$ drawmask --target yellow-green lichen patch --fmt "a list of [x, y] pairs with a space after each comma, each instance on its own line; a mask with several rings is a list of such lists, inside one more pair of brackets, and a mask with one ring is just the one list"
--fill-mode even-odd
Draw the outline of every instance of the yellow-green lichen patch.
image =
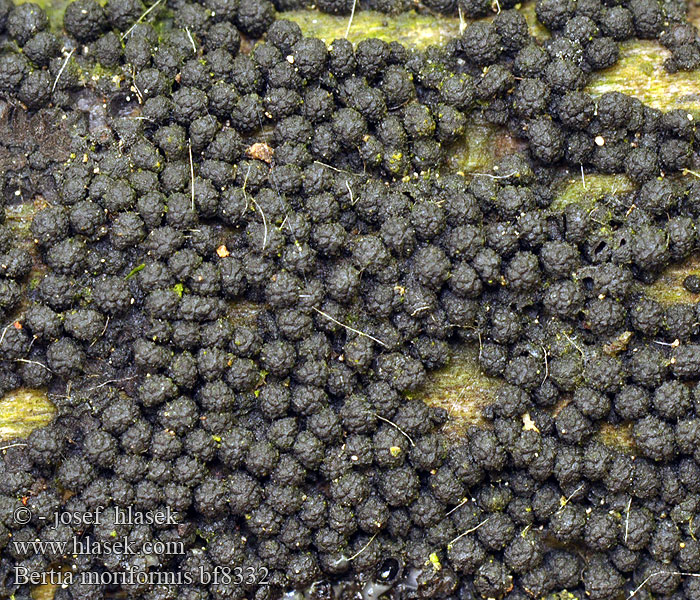
[[[81, 67], [72, 56], [68, 65], [78, 70], [81, 81], [85, 87], [92, 88], [96, 88], [98, 83], [101, 84], [102, 94], [105, 89], [115, 93], [120, 90], [125, 78], [124, 73], [119, 71], [116, 67], [106, 67], [97, 62], [88, 69]], [[101, 96], [94, 99], [95, 105], [102, 100]]]
[[451, 145], [447, 152], [446, 167], [447, 171], [468, 173], [479, 172], [490, 172], [494, 162], [504, 155], [520, 151], [524, 148], [524, 143], [510, 135], [504, 130], [493, 125], [468, 122], [465, 133], [462, 138]]
[[54, 418], [56, 410], [44, 390], [21, 388], [5, 394], [0, 400], [0, 441], [25, 438], [35, 429], [45, 426]]
[[[37, 211], [45, 207], [47, 202], [41, 197], [37, 197], [34, 201], [30, 201], [5, 207], [6, 224], [12, 232], [15, 245], [28, 251], [32, 258], [33, 264], [26, 280], [29, 290], [35, 289], [46, 272], [46, 266], [43, 262], [39, 251], [33, 240], [30, 228], [32, 220]], [[26, 294], [23, 294], [23, 300], [22, 304], [26, 304]]]
[[[357, 10], [354, 16], [347, 37], [349, 41], [356, 43], [364, 39], [375, 37], [389, 41], [397, 41], [420, 48], [433, 44], [443, 45], [451, 38], [460, 35], [460, 29], [467, 26], [472, 21], [463, 18], [460, 24], [459, 16], [434, 15], [410, 11], [396, 15], [389, 15], [375, 11]], [[329, 43], [336, 39], [345, 37], [350, 19], [349, 15], [329, 15], [311, 9], [283, 12], [280, 17], [289, 19], [298, 23], [305, 35], [318, 37]], [[533, 2], [517, 7], [526, 19], [532, 35], [539, 39], [549, 38], [549, 31], [537, 21]], [[490, 18], [496, 17], [498, 4], [494, 2], [494, 11]]]
[[579, 596], [572, 593], [565, 589], [557, 592], [553, 592], [546, 596], [545, 600], [579, 600]]
[[227, 316], [232, 323], [237, 326], [248, 325], [253, 323], [262, 310], [262, 307], [256, 303], [244, 300], [229, 303], [229, 307]]
[[7, 206], [5, 207], [6, 225], [12, 230], [14, 242], [17, 247], [23, 248], [29, 252], [33, 260], [33, 266], [29, 276], [30, 281], [35, 278], [41, 277], [46, 270], [46, 266], [42, 261], [41, 255], [33, 237], [30, 227], [35, 214], [44, 208], [48, 205], [43, 197], [37, 196], [34, 200]]
[[664, 305], [668, 305], [680, 303], [690, 303], [694, 304], [700, 302], [700, 294], [691, 293], [682, 286], [685, 279], [688, 275], [700, 275], [700, 253], [695, 253], [683, 261], [669, 266], [661, 274], [654, 283], [643, 287], [643, 291], [650, 297]]
[[552, 210], [561, 211], [570, 203], [579, 203], [592, 209], [595, 205], [596, 201], [607, 194], [613, 194], [633, 191], [635, 186], [629, 178], [624, 175], [584, 175], [572, 173], [570, 177], [562, 184], [561, 190], [552, 204]]
[[9, 205], [5, 207], [5, 215], [7, 224], [10, 228], [16, 241], [23, 247], [30, 251], [36, 248], [34, 239], [30, 229], [32, 221], [36, 213], [48, 206], [48, 204], [44, 198], [40, 196], [36, 196], [33, 200], [24, 201], [21, 203]]
[[536, 3], [534, 2], [530, 2], [524, 5], [515, 6], [522, 14], [525, 18], [528, 24], [530, 34], [539, 40], [545, 40], [551, 37], [548, 29], [537, 20], [535, 9]]
[[484, 407], [494, 402], [497, 389], [503, 385], [503, 380], [488, 376], [481, 371], [478, 361], [479, 347], [471, 345], [466, 345], [456, 350], [448, 366], [429, 374], [426, 383], [417, 395], [429, 405], [441, 407], [448, 411], [450, 418], [446, 426], [446, 432], [457, 434], [462, 433], [470, 425], [485, 425], [481, 412]]
[[592, 96], [599, 96], [604, 93], [614, 91], [623, 92], [637, 98], [648, 105], [661, 110], [684, 109], [700, 117], [700, 71], [670, 73], [666, 72], [663, 63], [671, 54], [657, 42], [644, 40], [636, 40], [620, 44], [620, 60], [614, 66], [594, 74], [586, 89]]
[[56, 584], [47, 584], [35, 587], [31, 592], [31, 598], [34, 600], [52, 600], [55, 596], [56, 590], [59, 586]]
[[688, 3], [688, 20], [693, 23], [697, 27], [700, 23], [700, 2], [697, 0], [693, 0]]
[[[434, 44], [443, 44], [453, 37], [459, 35], [460, 23], [458, 17], [432, 16], [411, 11], [396, 15], [389, 15], [374, 11], [358, 10], [354, 15], [347, 39], [355, 44], [364, 39], [376, 37], [388, 42], [396, 41], [422, 48]], [[349, 22], [349, 15], [339, 16], [324, 14], [314, 10], [299, 10], [281, 13], [281, 17], [297, 22], [306, 36], [318, 37], [329, 44], [335, 39], [344, 38]]]
[[633, 437], [631, 424], [615, 425], [608, 423], [601, 423], [597, 436], [599, 441], [605, 445], [621, 452], [629, 454], [634, 452], [636, 447]]

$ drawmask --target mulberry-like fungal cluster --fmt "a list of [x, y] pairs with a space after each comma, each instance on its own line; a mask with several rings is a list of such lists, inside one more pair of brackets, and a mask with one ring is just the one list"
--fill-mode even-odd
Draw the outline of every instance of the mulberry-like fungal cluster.
[[[17, 584], [15, 566], [38, 572], [64, 567], [75, 573], [145, 570], [194, 575], [224, 567], [267, 569], [267, 584], [223, 585], [195, 578], [186, 585], [70, 586], [57, 589], [56, 600], [122, 597], [155, 600], [311, 598], [583, 598], [613, 600], [629, 596], [696, 599], [700, 592], [699, 564], [700, 458], [700, 351], [697, 308], [689, 304], [661, 305], [643, 291], [663, 268], [696, 252], [700, 184], [679, 174], [693, 167], [695, 122], [685, 111], [660, 112], [616, 91], [594, 98], [584, 91], [589, 74], [617, 62], [621, 40], [655, 38], [673, 51], [667, 69], [694, 69], [700, 60], [695, 29], [685, 21], [685, 3], [639, 0], [609, 5], [593, 0], [538, 0], [535, 13], [552, 38], [538, 43], [515, 5], [501, 2], [499, 14], [489, 21], [490, 2], [459, 2], [472, 24], [444, 46], [419, 51], [379, 40], [321, 42], [277, 14], [294, 4], [254, 0], [168, 3], [172, 27], [154, 27], [141, 0], [75, 0], [65, 11], [63, 32], [52, 31], [39, 5], [0, 3], [0, 89], [5, 96], [69, 130], [69, 159], [53, 159], [32, 147], [24, 169], [3, 174], [4, 202], [17, 181], [48, 199], [30, 226], [45, 272], [30, 282], [34, 260], [6, 225], [0, 225], [0, 389], [48, 387], [58, 407], [57, 420], [6, 450], [0, 468], [0, 597], [28, 598], [29, 588]], [[450, 415], [414, 397], [431, 371], [448, 363], [453, 344], [478, 342], [481, 369], [504, 380], [495, 403], [483, 410], [488, 428], [472, 427], [457, 441], [441, 432]], [[503, 157], [488, 174], [445, 173], [444, 158], [472, 118], [500, 125], [523, 141], [524, 152]], [[577, 203], [553, 205], [561, 166], [586, 173], [626, 173], [637, 190], [604, 197], [594, 210]], [[75, 535], [104, 540], [126, 535], [138, 548], [137, 554], [69, 556], [21, 552], [15, 541], [67, 539]], [[178, 526], [115, 525], [115, 507], [175, 511]], [[104, 523], [53, 528], [43, 519], [57, 511], [87, 512], [105, 506]], [[600, 430], [629, 428], [631, 453], [601, 443]], [[183, 541], [183, 555], [145, 555], [152, 541]], [[12, 518], [21, 504], [35, 516], [27, 525]], [[321, 2], [319, 9], [348, 12], [347, 2]], [[453, 2], [426, 3], [432, 10], [454, 12]], [[693, 274], [683, 281], [690, 293], [700, 289]], [[116, 78], [89, 77], [98, 68]]]

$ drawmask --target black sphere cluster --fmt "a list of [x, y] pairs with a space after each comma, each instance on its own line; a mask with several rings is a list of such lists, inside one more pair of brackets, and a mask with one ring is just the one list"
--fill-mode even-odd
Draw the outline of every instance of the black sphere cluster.
[[[685, 3], [642, 0], [607, 5], [594, 0], [538, 0], [535, 13], [553, 36], [541, 44], [531, 36], [522, 13], [506, 2], [493, 20], [476, 20], [447, 45], [419, 51], [376, 39], [322, 43], [275, 13], [290, 6], [260, 0], [168, 2], [168, 27], [154, 27], [141, 0], [76, 0], [66, 8], [63, 33], [53, 33], [41, 7], [0, 0], [0, 90], [15, 107], [71, 132], [55, 157], [26, 147], [27, 163], [2, 175], [3, 203], [15, 186], [42, 192], [48, 202], [30, 224], [43, 276], [32, 279], [33, 255], [0, 223], [0, 394], [22, 387], [48, 388], [59, 412], [54, 422], [5, 449], [0, 468], [0, 598], [27, 598], [31, 588], [17, 581], [17, 569], [94, 574], [161, 573], [161, 582], [61, 586], [55, 600], [115, 597], [169, 600], [308, 598], [472, 598], [620, 600], [629, 597], [696, 600], [700, 593], [700, 470], [700, 316], [695, 304], [661, 305], [643, 292], [665, 267], [697, 253], [700, 181], [679, 175], [694, 166], [696, 122], [685, 111], [660, 112], [616, 91], [594, 98], [584, 91], [589, 74], [617, 62], [618, 42], [633, 37], [658, 39], [673, 51], [669, 69], [696, 68], [696, 31], [685, 22]], [[450, 414], [416, 398], [429, 372], [448, 364], [454, 343], [478, 343], [481, 369], [504, 380], [495, 403], [483, 410], [488, 427], [472, 427], [458, 440], [442, 433]], [[523, 141], [523, 153], [504, 156], [488, 174], [448, 174], [443, 161], [471, 118], [501, 125]], [[636, 191], [608, 195], [595, 206], [553, 204], [560, 173], [565, 168], [588, 173], [626, 173]], [[35, 553], [19, 542], [129, 538], [135, 552]], [[174, 512], [178, 524], [118, 523], [116, 515], [126, 509]], [[52, 526], [53, 513], [87, 514], [104, 507], [101, 523]], [[631, 431], [630, 452], [603, 444], [599, 433], [614, 428]], [[224, 569], [243, 569], [243, 581], [221, 583], [205, 576]], [[491, 2], [460, 2], [468, 17], [484, 17]], [[155, 543], [182, 543], [182, 553], [148, 553]], [[30, 509], [32, 521], [17, 522], [18, 507]], [[335, 2], [319, 8], [342, 13], [349, 7]], [[457, 7], [441, 1], [434, 9], [449, 12]]]

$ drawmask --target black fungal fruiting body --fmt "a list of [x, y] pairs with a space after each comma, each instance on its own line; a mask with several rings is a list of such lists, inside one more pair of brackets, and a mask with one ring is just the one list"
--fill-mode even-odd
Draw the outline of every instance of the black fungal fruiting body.
[[[639, 291], [670, 263], [686, 259], [696, 249], [699, 186], [680, 174], [693, 166], [695, 123], [684, 110], [661, 114], [616, 91], [594, 98], [584, 91], [589, 74], [616, 63], [622, 39], [658, 37], [671, 52], [669, 71], [700, 65], [697, 34], [677, 6], [641, 0], [606, 7], [593, 0], [538, 0], [534, 12], [552, 36], [544, 43], [530, 36], [524, 16], [508, 1], [491, 21], [489, 2], [461, 1], [458, 8], [475, 21], [444, 47], [418, 51], [380, 40], [322, 42], [276, 14], [297, 4], [262, 0], [187, 2], [172, 5], [172, 27], [165, 31], [148, 24], [162, 9], [133, 0], [75, 0], [64, 12], [65, 45], [39, 5], [0, 3], [0, 31], [11, 39], [0, 55], [0, 92], [35, 115], [72, 122], [69, 158], [54, 159], [10, 145], [10, 153], [27, 157], [30, 174], [52, 175], [45, 206], [29, 227], [37, 250], [31, 254], [0, 224], [0, 391], [46, 386], [57, 404], [58, 417], [19, 446], [9, 445], [0, 464], [0, 596], [25, 597], [29, 590], [3, 574], [19, 563], [44, 571], [58, 556], [26, 557], [11, 542], [51, 536], [41, 521], [22, 528], [9, 518], [18, 498], [42, 515], [54, 508], [80, 512], [105, 504], [113, 521], [114, 505], [177, 511], [178, 528], [125, 528], [108, 523], [78, 531], [105, 540], [122, 534], [140, 542], [182, 540], [185, 554], [158, 556], [160, 571], [178, 575], [233, 566], [267, 570], [269, 586], [217, 584], [202, 577], [185, 586], [113, 587], [108, 592], [153, 598], [278, 598], [289, 592], [341, 598], [359, 587], [366, 593], [428, 598], [558, 598], [564, 594], [611, 600], [636, 588], [662, 597], [693, 596], [695, 578], [673, 574], [700, 569], [692, 515], [697, 512], [700, 354], [695, 306], [663, 306]], [[505, 379], [495, 403], [482, 412], [490, 427], [471, 427], [457, 443], [441, 430], [453, 416], [416, 398], [464, 339], [478, 346], [481, 368]], [[446, 151], [473, 118], [505, 126], [523, 141], [523, 154], [506, 156], [487, 174], [445, 174]], [[574, 202], [560, 211], [553, 203], [562, 166], [586, 173], [626, 173], [639, 189], [605, 198], [606, 219]], [[89, 559], [65, 558], [67, 568], [113, 574], [133, 563], [102, 553]], [[607, 447], [599, 435], [619, 426], [629, 430], [633, 454]], [[84, 599], [107, 591], [75, 584], [57, 592], [57, 597]], [[89, 76], [96, 67], [124, 71], [119, 89]], [[9, 169], [0, 190], [33, 179]], [[349, 13], [351, 2], [320, 2], [321, 11]], [[402, 2], [371, 2], [370, 9], [404, 10]], [[457, 2], [431, 2], [431, 9], [453, 14]], [[250, 307], [250, 314], [233, 319], [230, 307]], [[35, 256], [48, 271], [32, 280]], [[683, 283], [691, 294], [700, 289], [692, 274]], [[91, 103], [96, 90], [109, 101]]]

